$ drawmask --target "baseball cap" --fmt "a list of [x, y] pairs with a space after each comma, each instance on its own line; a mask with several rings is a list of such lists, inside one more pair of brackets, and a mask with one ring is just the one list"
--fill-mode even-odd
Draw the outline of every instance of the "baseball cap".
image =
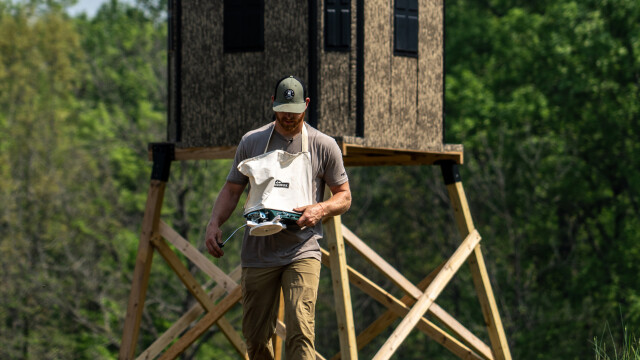
[[283, 78], [279, 81], [276, 87], [273, 105], [273, 111], [280, 112], [301, 113], [306, 110], [305, 93], [304, 86], [300, 80], [293, 76]]

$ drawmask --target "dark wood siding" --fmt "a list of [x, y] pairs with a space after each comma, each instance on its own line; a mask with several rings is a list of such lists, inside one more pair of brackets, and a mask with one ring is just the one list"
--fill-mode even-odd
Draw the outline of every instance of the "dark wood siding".
[[[243, 134], [272, 120], [271, 97], [276, 80], [287, 75], [295, 75], [309, 84], [309, 72], [316, 74], [316, 98], [311, 100], [316, 105], [317, 128], [329, 135], [367, 146], [417, 150], [441, 150], [443, 126], [443, 0], [419, 0], [419, 45], [417, 57], [394, 56], [394, 0], [350, 1], [350, 49], [346, 52], [325, 51], [324, 0], [313, 1], [283, 0], [264, 3], [264, 51], [225, 53], [223, 47], [223, 0], [181, 2], [182, 22], [180, 37], [182, 41], [180, 74], [173, 68], [170, 86], [180, 83], [181, 98], [176, 100], [177, 89], [171, 89], [170, 105], [180, 104], [179, 116], [172, 113], [169, 125], [169, 140], [176, 141], [178, 133], [183, 133], [177, 147], [208, 147], [236, 145]], [[361, 106], [358, 106], [357, 60], [362, 64]], [[363, 10], [361, 21], [364, 45], [357, 43], [358, 10]], [[361, 137], [356, 137], [356, 111], [362, 111], [362, 118]], [[309, 31], [309, 14], [318, 14], [316, 31]], [[309, 49], [310, 35], [315, 45], [316, 52]], [[308, 4], [317, 4], [317, 11], [309, 11]], [[318, 55], [313, 62], [309, 55], [314, 53]]]
[[365, 1], [364, 110], [364, 139], [358, 142], [370, 146], [421, 150], [442, 149], [442, 109], [443, 79], [442, 58], [443, 54], [442, 31], [442, 0], [435, 1], [419, 0], [420, 23], [419, 28], [418, 57], [414, 58], [394, 55], [394, 16], [393, 1], [381, 0]]
[[181, 120], [182, 140], [178, 147], [225, 146], [235, 146], [245, 132], [272, 120], [271, 102], [270, 98], [276, 81], [283, 76], [291, 74], [307, 81], [308, 49], [308, 11], [306, 2], [293, 0], [283, 0], [265, 3], [264, 14], [264, 51], [223, 53], [223, 0], [189, 1], [182, 2], [182, 94]]
[[378, 133], [382, 137], [389, 137], [385, 141], [394, 145], [391, 147], [406, 146], [412, 149], [419, 147], [422, 140], [421, 129], [417, 127], [417, 84], [418, 80], [417, 65], [417, 58], [394, 56], [391, 62], [391, 82], [388, 94], [391, 105], [391, 113], [388, 119], [388, 131], [386, 134], [382, 132]]
[[[340, 52], [328, 51], [324, 48], [319, 51], [319, 70], [318, 83], [320, 95], [320, 101], [318, 111], [318, 129], [332, 136], [355, 135], [356, 87], [356, 47], [352, 45], [348, 52]], [[355, 44], [356, 32], [356, 1], [350, 1], [350, 7], [349, 35], [351, 44]], [[325, 1], [319, 1], [319, 6], [323, 7], [319, 12], [323, 16], [319, 24], [324, 24], [326, 14]], [[319, 44], [325, 44], [325, 31], [319, 31]]]
[[418, 106], [417, 127], [421, 129], [421, 146], [425, 148], [438, 148], [443, 145], [443, 117], [444, 105], [443, 101], [444, 91], [444, 35], [443, 0], [427, 1], [421, 0], [421, 13], [424, 15], [420, 17], [420, 47], [418, 63]]
[[181, 87], [182, 91], [181, 113], [182, 143], [186, 147], [212, 145], [216, 144], [223, 112], [223, 84], [222, 80], [224, 71], [222, 62], [223, 50], [222, 26], [223, 16], [222, 0], [217, 1], [181, 1], [182, 9]]
[[386, 135], [389, 131], [389, 127], [393, 125], [394, 121], [391, 117], [391, 99], [390, 95], [391, 77], [392, 43], [392, 14], [391, 0], [365, 0], [365, 21], [364, 88], [364, 128], [365, 142], [373, 144], [381, 144], [389, 141], [394, 142], [392, 138]]

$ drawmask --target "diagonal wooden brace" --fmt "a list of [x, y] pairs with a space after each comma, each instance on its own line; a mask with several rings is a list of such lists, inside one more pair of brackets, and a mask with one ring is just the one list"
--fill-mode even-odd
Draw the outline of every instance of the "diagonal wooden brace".
[[188, 259], [219, 284], [220, 284], [230, 293], [237, 285], [226, 273], [216, 266], [201, 252], [192, 245], [167, 224], [160, 220], [159, 225], [159, 231], [160, 235], [175, 246], [177, 250], [181, 251]]
[[241, 300], [242, 294], [241, 286], [236, 286], [236, 288], [217, 304], [215, 308], [202, 317], [198, 323], [186, 333], [165, 352], [159, 359], [164, 360], [174, 359], [187, 349], [191, 344], [201, 336], [216, 322], [237, 303]]
[[[208, 311], [214, 311], [215, 307], [215, 303], [208, 297], [204, 290], [196, 280], [186, 266], [182, 263], [178, 257], [160, 237], [152, 239], [153, 244], [161, 255], [181, 280], [187, 289], [201, 305]], [[216, 323], [220, 329], [236, 350], [244, 359], [248, 359], [246, 346], [241, 337], [235, 330], [231, 324], [222, 316]]]
[[[359, 253], [377, 269], [407, 294], [417, 299], [424, 293], [419, 289], [372, 249], [362, 240], [360, 239], [347, 228], [343, 226], [342, 231], [346, 242]], [[473, 350], [487, 359], [493, 359], [491, 349], [481, 340], [438, 305], [435, 302], [427, 311], [464, 342]]]
[[447, 262], [443, 268], [416, 303], [409, 313], [403, 320], [375, 356], [373, 360], [378, 360], [389, 359], [409, 334], [436, 299], [461, 266], [467, 259], [481, 240], [480, 236], [476, 230], [469, 234]]
[[[373, 322], [357, 336], [356, 340], [358, 349], [360, 351], [391, 325], [398, 317], [405, 316], [410, 309], [408, 309], [406, 313], [398, 314], [392, 310], [388, 310]], [[432, 281], [435, 276], [437, 275], [444, 265], [444, 262], [435, 269], [420, 282], [417, 286], [423, 292]], [[415, 299], [408, 295], [404, 295], [400, 300], [405, 306], [411, 306], [415, 303]], [[339, 353], [330, 358], [333, 360], [338, 360], [341, 358]]]
[[[408, 314], [411, 309], [402, 302], [390, 294], [360, 273], [348, 266], [347, 268], [350, 282], [377, 301], [388, 308], [397, 316], [404, 316]], [[433, 323], [424, 318], [420, 318], [416, 326], [424, 333], [445, 347], [460, 358], [467, 360], [481, 360], [482, 358], [445, 331], [441, 329]], [[322, 249], [323, 254], [322, 261], [325, 266], [332, 267], [332, 263], [326, 250]], [[357, 347], [360, 348], [360, 342]], [[339, 358], [334, 356], [333, 359]]]
[[[198, 319], [205, 310], [199, 303], [196, 303], [172, 325], [145, 350], [135, 359], [140, 360], [149, 360], [154, 359], [174, 340], [189, 327], [189, 325]], [[225, 289], [218, 283], [208, 294], [209, 298], [214, 302], [216, 301], [226, 293]], [[237, 266], [229, 275], [235, 282], [239, 282], [241, 273], [241, 267]]]

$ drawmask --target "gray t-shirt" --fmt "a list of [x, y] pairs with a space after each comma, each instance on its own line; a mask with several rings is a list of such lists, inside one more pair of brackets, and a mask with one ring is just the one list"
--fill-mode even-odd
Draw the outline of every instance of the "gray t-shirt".
[[[322, 238], [322, 225], [320, 221], [315, 227], [302, 230], [296, 225], [288, 225], [287, 229], [270, 236], [250, 236], [248, 230], [245, 231], [242, 248], [241, 259], [242, 267], [269, 267], [286, 265], [297, 260], [308, 258], [322, 259], [318, 240]], [[340, 149], [334, 139], [305, 124], [308, 132], [309, 150], [311, 156], [314, 198], [316, 202], [321, 202], [324, 197], [325, 184], [331, 187], [346, 183], [348, 179], [344, 166]], [[248, 184], [249, 178], [237, 170], [237, 166], [243, 160], [263, 154], [269, 140], [274, 124], [273, 122], [258, 129], [250, 131], [244, 135], [238, 146], [233, 164], [226, 181], [238, 184]], [[291, 139], [287, 139], [274, 130], [267, 151], [282, 150], [292, 153], [300, 153], [302, 146], [301, 133]]]

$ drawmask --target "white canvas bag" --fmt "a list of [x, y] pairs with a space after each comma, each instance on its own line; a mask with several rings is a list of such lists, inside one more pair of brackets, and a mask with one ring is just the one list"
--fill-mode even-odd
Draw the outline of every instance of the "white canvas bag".
[[249, 177], [250, 187], [249, 194], [244, 207], [244, 215], [257, 210], [269, 209], [292, 212], [294, 208], [313, 204], [312, 193], [312, 168], [310, 155], [308, 147], [308, 137], [306, 124], [303, 124], [302, 133], [302, 151], [294, 154], [281, 150], [267, 151], [275, 126], [275, 122], [263, 154], [243, 161], [237, 167], [240, 172]]

